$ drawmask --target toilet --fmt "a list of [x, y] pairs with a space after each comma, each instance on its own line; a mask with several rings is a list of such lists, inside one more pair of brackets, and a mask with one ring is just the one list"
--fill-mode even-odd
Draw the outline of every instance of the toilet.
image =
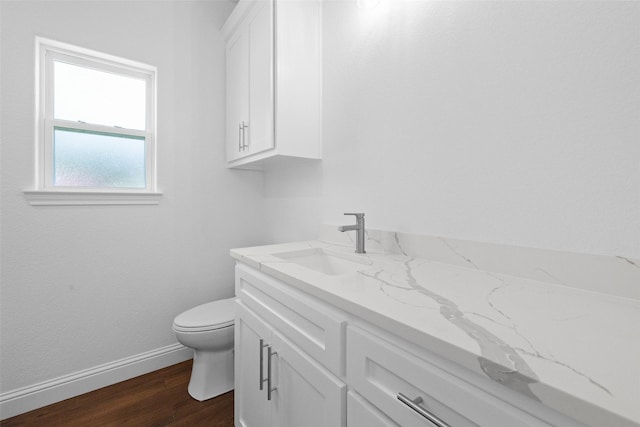
[[234, 319], [235, 313], [234, 298], [230, 298], [211, 302], [194, 307], [176, 316], [173, 323], [173, 329], [179, 342], [185, 346], [194, 349], [194, 355], [192, 371], [188, 389], [189, 394], [196, 400], [201, 401], [214, 397], [234, 389]]

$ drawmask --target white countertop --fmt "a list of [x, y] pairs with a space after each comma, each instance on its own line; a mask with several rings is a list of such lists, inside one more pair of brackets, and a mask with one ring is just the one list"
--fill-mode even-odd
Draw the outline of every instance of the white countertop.
[[[353, 253], [353, 247], [317, 241], [307, 241], [231, 250], [231, 255], [237, 260], [254, 267], [327, 302], [483, 375], [589, 425], [596, 426], [640, 426], [640, 300], [525, 278], [399, 254], [371, 253], [359, 255]], [[316, 272], [273, 255], [309, 248], [323, 248], [344, 257], [357, 257], [363, 264], [357, 273], [331, 276]]]

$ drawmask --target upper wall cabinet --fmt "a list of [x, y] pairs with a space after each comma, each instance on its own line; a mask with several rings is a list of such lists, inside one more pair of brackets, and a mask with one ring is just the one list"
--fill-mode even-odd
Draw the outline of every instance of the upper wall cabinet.
[[255, 167], [266, 159], [280, 156], [321, 159], [321, 114], [322, 110], [321, 67], [321, 0], [240, 0], [223, 28], [226, 45], [227, 75], [227, 117], [226, 138], [227, 162], [229, 167]]

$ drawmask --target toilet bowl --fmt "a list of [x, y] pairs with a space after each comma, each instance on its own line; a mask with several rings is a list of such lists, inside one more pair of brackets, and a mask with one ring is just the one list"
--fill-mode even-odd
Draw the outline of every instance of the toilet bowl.
[[234, 298], [210, 302], [197, 306], [182, 313], [174, 318], [173, 329], [179, 342], [185, 346], [194, 349], [194, 355], [192, 371], [188, 389], [189, 394], [195, 399], [201, 401], [217, 396], [234, 388], [234, 363], [233, 359], [234, 337], [234, 319], [235, 313]]

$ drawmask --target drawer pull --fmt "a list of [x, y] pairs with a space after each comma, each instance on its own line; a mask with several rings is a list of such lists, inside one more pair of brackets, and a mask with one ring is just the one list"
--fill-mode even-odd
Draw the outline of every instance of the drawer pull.
[[243, 151], [249, 147], [249, 145], [250, 144], [246, 143], [246, 129], [249, 127], [243, 120], [241, 124], [242, 134], [242, 151]]
[[260, 339], [259, 348], [260, 354], [259, 361], [260, 359], [259, 376], [260, 376], [259, 383], [259, 390], [263, 390], [263, 384], [268, 380], [263, 378], [263, 365], [264, 361], [263, 352], [264, 348], [269, 346], [268, 344], [264, 344], [264, 339]]
[[272, 398], [272, 392], [277, 390], [277, 388], [272, 386], [272, 356], [277, 355], [277, 352], [272, 351], [271, 346], [268, 346], [268, 350], [267, 371], [268, 371], [267, 376], [267, 399], [269, 402]]
[[410, 408], [429, 421], [434, 425], [438, 427], [450, 427], [449, 425], [434, 415], [427, 411], [424, 407], [420, 406], [423, 401], [422, 397], [419, 396], [414, 399], [411, 399], [402, 393], [398, 393], [397, 398], [399, 400]]

